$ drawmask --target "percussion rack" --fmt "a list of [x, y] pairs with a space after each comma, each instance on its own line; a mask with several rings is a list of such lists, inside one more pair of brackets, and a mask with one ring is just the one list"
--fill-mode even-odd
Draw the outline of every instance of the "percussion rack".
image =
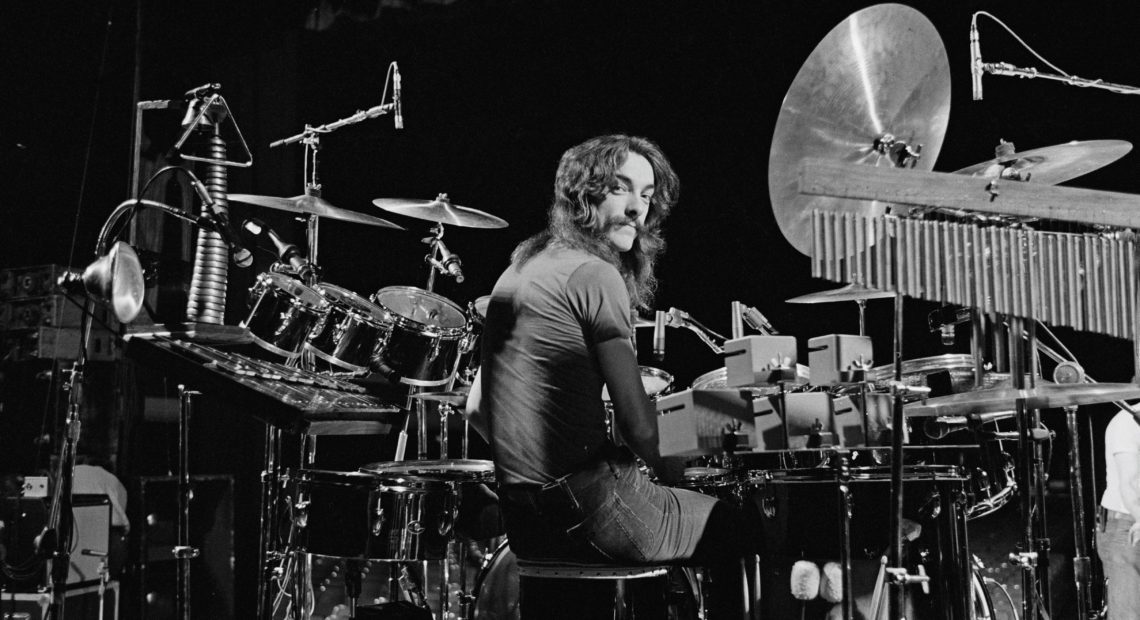
[[[1008, 324], [1008, 355], [1018, 430], [1018, 483], [1021, 489], [1022, 534], [1019, 549], [1009, 555], [1010, 563], [1022, 569], [1023, 617], [1036, 618], [1039, 610], [1048, 608], [1048, 543], [1043, 506], [1044, 494], [1039, 407], [1056, 406], [1035, 401], [1037, 321], [1132, 340], [1136, 362], [1140, 362], [1138, 299], [1140, 250], [1131, 230], [1140, 227], [1140, 196], [940, 173], [858, 165], [808, 158], [800, 165], [798, 191], [805, 195], [874, 201], [918, 207], [907, 216], [815, 209], [810, 212], [812, 275], [925, 300], [968, 307]], [[1091, 227], [1087, 233], [1059, 233], [1032, 229], [1016, 217], [1053, 220]], [[974, 212], [1015, 217], [1011, 219], [972, 217]], [[1069, 457], [1079, 463], [1079, 448], [1074, 440]], [[1086, 599], [1089, 585], [1078, 583], [1078, 597]], [[1071, 476], [1076, 496], [1081, 494], [1079, 478]], [[950, 216], [927, 220], [927, 215]], [[1087, 599], [1077, 606], [1087, 610]]]

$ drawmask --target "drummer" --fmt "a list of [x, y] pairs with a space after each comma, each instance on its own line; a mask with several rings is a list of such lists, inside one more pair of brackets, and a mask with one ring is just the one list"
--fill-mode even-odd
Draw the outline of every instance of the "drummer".
[[[645, 138], [610, 135], [589, 140], [563, 153], [557, 173], [547, 229], [520, 244], [492, 292], [485, 325], [482, 367], [468, 403], [468, 413], [491, 444], [507, 533], [512, 549], [520, 559], [600, 562], [618, 564], [675, 562], [707, 566], [713, 576], [712, 600], [720, 604], [722, 616], [741, 617], [739, 558], [752, 552], [745, 521], [735, 508], [708, 495], [656, 485], [637, 465], [637, 455], [665, 485], [679, 480], [684, 463], [660, 457], [654, 410], [642, 388], [632, 337], [631, 309], [649, 304], [655, 287], [654, 262], [664, 246], [660, 228], [678, 196], [678, 179], [659, 147]], [[587, 603], [612, 604], [612, 597], [540, 579], [520, 583], [523, 618], [594, 617], [612, 613], [612, 609], [582, 610]], [[608, 440], [601, 390], [608, 385], [616, 427], [629, 446], [619, 448]]]

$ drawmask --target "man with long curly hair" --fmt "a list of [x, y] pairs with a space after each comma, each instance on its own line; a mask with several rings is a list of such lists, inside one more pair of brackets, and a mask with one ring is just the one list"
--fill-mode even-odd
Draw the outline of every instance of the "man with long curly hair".
[[[632, 310], [650, 304], [655, 287], [654, 262], [664, 247], [660, 226], [678, 198], [679, 180], [659, 147], [645, 138], [613, 135], [594, 138], [564, 152], [558, 167], [547, 229], [518, 245], [509, 267], [494, 286], [487, 312], [481, 369], [467, 408], [477, 429], [489, 439], [496, 468], [501, 507], [512, 550], [522, 559], [616, 563], [694, 563], [707, 566], [735, 566], [750, 545], [739, 537], [744, 528], [734, 508], [710, 496], [657, 484], [638, 467], [637, 456], [666, 484], [677, 480], [682, 464], [660, 457], [655, 412], [643, 388], [632, 340]], [[598, 603], [597, 615], [606, 615], [606, 598], [523, 580], [521, 598], [524, 617], [594, 617], [585, 604]], [[619, 447], [610, 439], [601, 392], [607, 386], [613, 411], [613, 425], [626, 445]]]

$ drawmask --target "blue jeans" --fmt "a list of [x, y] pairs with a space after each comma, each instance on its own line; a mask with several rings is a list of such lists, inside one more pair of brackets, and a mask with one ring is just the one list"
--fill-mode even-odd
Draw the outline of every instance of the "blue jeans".
[[1108, 614], [1109, 620], [1120, 620], [1140, 618], [1140, 546], [1132, 546], [1129, 542], [1129, 529], [1134, 521], [1129, 517], [1108, 516], [1102, 523], [1097, 532], [1098, 554], [1102, 562], [1104, 575], [1108, 580], [1107, 588]]
[[[626, 449], [610, 449], [590, 466], [541, 487], [500, 486], [500, 503], [511, 547], [520, 559], [592, 562], [615, 564], [672, 563], [707, 567], [712, 580], [708, 603], [713, 618], [739, 618], [742, 601], [739, 559], [753, 553], [755, 537], [739, 509], [717, 498], [692, 491], [659, 486], [649, 479]], [[523, 618], [599, 618], [612, 616], [612, 594], [595, 583], [523, 578], [520, 583]], [[652, 597], [636, 616], [648, 618], [663, 617], [661, 592], [641, 596]], [[632, 583], [635, 588], [649, 584]]]
[[639, 469], [633, 455], [623, 449], [611, 449], [589, 467], [540, 487], [519, 488], [506, 485], [500, 488], [500, 497], [511, 548], [519, 558], [573, 560], [609, 563], [655, 563], [682, 562], [693, 557], [717, 498], [695, 492], [656, 485]]

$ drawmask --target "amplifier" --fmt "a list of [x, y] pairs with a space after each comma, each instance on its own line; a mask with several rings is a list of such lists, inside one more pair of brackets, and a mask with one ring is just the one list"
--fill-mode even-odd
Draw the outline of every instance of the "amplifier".
[[69, 269], [59, 265], [41, 265], [35, 266], [0, 269], [0, 300], [46, 296], [61, 292], [56, 281]]
[[[0, 331], [44, 327], [80, 327], [82, 317], [82, 299], [73, 300], [64, 295], [50, 295], [48, 296], [21, 298], [0, 301]], [[108, 312], [106, 306], [92, 303], [92, 315], [95, 321], [95, 326], [113, 330], [118, 329], [113, 314]]]
[[[54, 327], [35, 327], [37, 328], [12, 330], [0, 333], [0, 361], [22, 361], [32, 359], [77, 359], [81, 340], [80, 328]], [[89, 361], [111, 361], [120, 358], [120, 348], [114, 333], [101, 329], [93, 329], [87, 352]]]
[[[102, 594], [103, 614], [99, 610], [100, 592], [100, 585], [92, 585], [79, 588], [68, 588], [65, 593], [64, 612], [67, 620], [117, 620], [119, 605], [119, 582], [110, 580], [105, 587]], [[48, 592], [20, 593], [10, 593], [4, 592], [0, 605], [0, 620], [45, 620], [51, 597]]]
[[[49, 562], [37, 561], [34, 551], [34, 539], [46, 526], [49, 508], [47, 497], [37, 499], [6, 497], [0, 503], [0, 522], [5, 526], [0, 532], [0, 546], [6, 549], [6, 562], [11, 566], [18, 566], [24, 569], [18, 572], [9, 571], [0, 582], [8, 590], [34, 590], [48, 583]], [[69, 555], [70, 568], [67, 580], [68, 587], [97, 584], [101, 577], [101, 571], [111, 552], [111, 503], [106, 495], [77, 494], [73, 496], [73, 515], [72, 548]]]

